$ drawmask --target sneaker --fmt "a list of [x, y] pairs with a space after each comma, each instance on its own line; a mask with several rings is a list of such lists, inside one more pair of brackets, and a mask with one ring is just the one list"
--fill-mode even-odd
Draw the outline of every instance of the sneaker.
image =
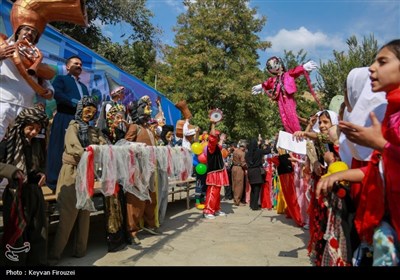
[[143, 227], [142, 229], [147, 232], [153, 235], [159, 235], [160, 233], [156, 227], [155, 228], [151, 228]]
[[199, 210], [203, 210], [205, 207], [205, 205], [203, 204], [198, 203], [198, 205], [196, 202], [195, 207]]
[[217, 216], [226, 216], [226, 213], [221, 211], [216, 211], [214, 215]]
[[206, 219], [215, 219], [215, 216], [212, 214], [203, 214], [203, 217]]

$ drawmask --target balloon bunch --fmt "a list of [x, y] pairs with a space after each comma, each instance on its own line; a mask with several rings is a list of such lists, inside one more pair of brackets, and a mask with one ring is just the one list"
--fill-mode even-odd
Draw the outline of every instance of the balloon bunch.
[[193, 164], [197, 173], [197, 174], [202, 175], [206, 173], [207, 171], [207, 164], [206, 166], [207, 160], [207, 144], [206, 142], [202, 144], [198, 142], [194, 142], [191, 146], [192, 152], [194, 153], [193, 158]]
[[[195, 142], [191, 145], [192, 152], [194, 153], [193, 158], [193, 164], [195, 167], [196, 172], [200, 175], [206, 174], [207, 170], [207, 147], [208, 143], [206, 142], [203, 143]], [[223, 159], [224, 158], [226, 158], [229, 154], [228, 150], [224, 148], [221, 151]]]

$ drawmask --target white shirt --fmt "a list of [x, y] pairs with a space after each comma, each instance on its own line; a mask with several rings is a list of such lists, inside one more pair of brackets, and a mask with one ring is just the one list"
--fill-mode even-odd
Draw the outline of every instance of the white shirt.
[[71, 75], [74, 79], [76, 84], [82, 100], [83, 97], [83, 92], [81, 84], [79, 83], [79, 79], [72, 75]]
[[186, 136], [190, 136], [195, 134], [196, 133], [196, 129], [189, 129], [189, 122], [190, 121], [186, 120], [184, 125], [183, 126], [183, 136], [184, 136], [182, 140], [182, 147], [187, 148], [189, 150], [191, 150], [191, 143], [186, 138]]

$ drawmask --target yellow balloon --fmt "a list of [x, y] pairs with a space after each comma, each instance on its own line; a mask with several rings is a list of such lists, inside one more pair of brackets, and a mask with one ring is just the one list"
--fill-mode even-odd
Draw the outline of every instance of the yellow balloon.
[[203, 149], [202, 145], [198, 142], [194, 142], [191, 146], [192, 152], [197, 155], [201, 154], [203, 150]]
[[336, 161], [329, 165], [327, 173], [330, 174], [332, 174], [338, 172], [343, 171], [348, 169], [348, 167], [346, 163], [342, 161]]

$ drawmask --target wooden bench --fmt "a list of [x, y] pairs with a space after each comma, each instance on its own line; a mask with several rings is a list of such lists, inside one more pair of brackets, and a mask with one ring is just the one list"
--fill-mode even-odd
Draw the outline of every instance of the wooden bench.
[[[46, 186], [44, 186], [41, 188], [44, 196], [45, 201], [48, 202], [54, 201], [56, 200], [56, 196], [51, 189]], [[3, 202], [1, 198], [0, 200], [0, 207], [4, 206], [3, 205]]]
[[196, 179], [191, 177], [186, 180], [173, 180], [169, 181], [169, 186], [171, 190], [170, 190], [168, 194], [172, 195], [172, 202], [175, 201], [175, 194], [178, 193], [186, 192], [186, 201], [187, 209], [190, 209], [190, 199], [189, 194], [190, 190], [195, 189], [196, 185]]

